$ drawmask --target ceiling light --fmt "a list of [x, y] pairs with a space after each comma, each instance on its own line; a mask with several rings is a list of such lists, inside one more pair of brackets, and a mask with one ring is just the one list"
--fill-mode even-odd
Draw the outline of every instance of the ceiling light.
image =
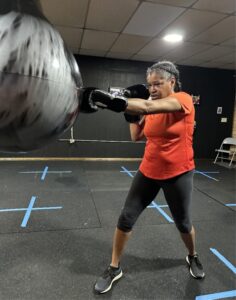
[[166, 41], [174, 43], [174, 42], [178, 42], [183, 40], [183, 36], [178, 34], [169, 34], [165, 36], [164, 39]]

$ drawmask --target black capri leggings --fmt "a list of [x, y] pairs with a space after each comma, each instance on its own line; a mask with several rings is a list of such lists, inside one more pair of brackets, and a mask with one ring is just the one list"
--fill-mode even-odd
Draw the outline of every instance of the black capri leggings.
[[125, 232], [131, 231], [137, 219], [142, 212], [155, 198], [161, 188], [162, 188], [167, 202], [178, 230], [183, 233], [190, 233], [192, 226], [190, 215], [190, 207], [192, 195], [194, 170], [192, 170], [172, 178], [165, 180], [161, 180], [151, 179], [145, 176], [139, 171], [137, 173], [133, 180], [132, 184], [117, 224], [117, 228]]

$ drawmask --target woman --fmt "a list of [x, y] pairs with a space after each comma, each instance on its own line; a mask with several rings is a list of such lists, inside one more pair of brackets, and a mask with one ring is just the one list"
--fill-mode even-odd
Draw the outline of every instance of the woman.
[[[138, 171], [133, 181], [122, 211], [114, 234], [112, 255], [111, 262], [109, 266], [95, 284], [95, 292], [104, 293], [110, 290], [113, 282], [122, 277], [122, 271], [120, 265], [120, 259], [126, 243], [130, 236], [134, 225], [143, 210], [154, 200], [160, 189], [162, 189], [180, 235], [188, 251], [186, 259], [189, 266], [190, 274], [195, 278], [202, 279], [205, 275], [195, 248], [195, 231], [190, 218], [190, 206], [192, 197], [194, 166], [192, 141], [194, 126], [194, 106], [191, 96], [186, 93], [180, 91], [179, 73], [175, 65], [168, 61], [160, 61], [147, 69], [147, 84], [150, 95], [149, 100], [133, 99], [125, 99], [126, 102], [122, 108], [122, 99], [114, 98], [106, 93], [95, 91], [90, 99], [95, 105], [118, 111], [125, 110], [126, 118], [130, 123], [130, 131], [132, 140], [137, 141], [145, 137], [147, 139], [144, 156]], [[140, 122], [136, 115], [146, 115]]]

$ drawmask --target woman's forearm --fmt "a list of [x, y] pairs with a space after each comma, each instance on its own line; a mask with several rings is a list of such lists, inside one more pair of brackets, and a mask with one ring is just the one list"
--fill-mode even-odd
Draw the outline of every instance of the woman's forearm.
[[163, 113], [168, 112], [181, 111], [182, 109], [181, 105], [180, 104], [176, 98], [172, 97], [168, 97], [166, 98], [154, 100], [145, 100], [136, 98], [132, 98], [128, 99], [128, 105], [126, 109], [126, 112], [132, 114], [140, 114], [144, 115], [148, 114]]

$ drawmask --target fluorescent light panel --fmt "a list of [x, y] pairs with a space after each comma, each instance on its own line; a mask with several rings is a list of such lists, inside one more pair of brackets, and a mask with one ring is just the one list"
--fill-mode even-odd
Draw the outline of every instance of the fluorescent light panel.
[[175, 43], [175, 42], [179, 42], [183, 40], [183, 36], [178, 34], [167, 34], [163, 39], [168, 42]]

